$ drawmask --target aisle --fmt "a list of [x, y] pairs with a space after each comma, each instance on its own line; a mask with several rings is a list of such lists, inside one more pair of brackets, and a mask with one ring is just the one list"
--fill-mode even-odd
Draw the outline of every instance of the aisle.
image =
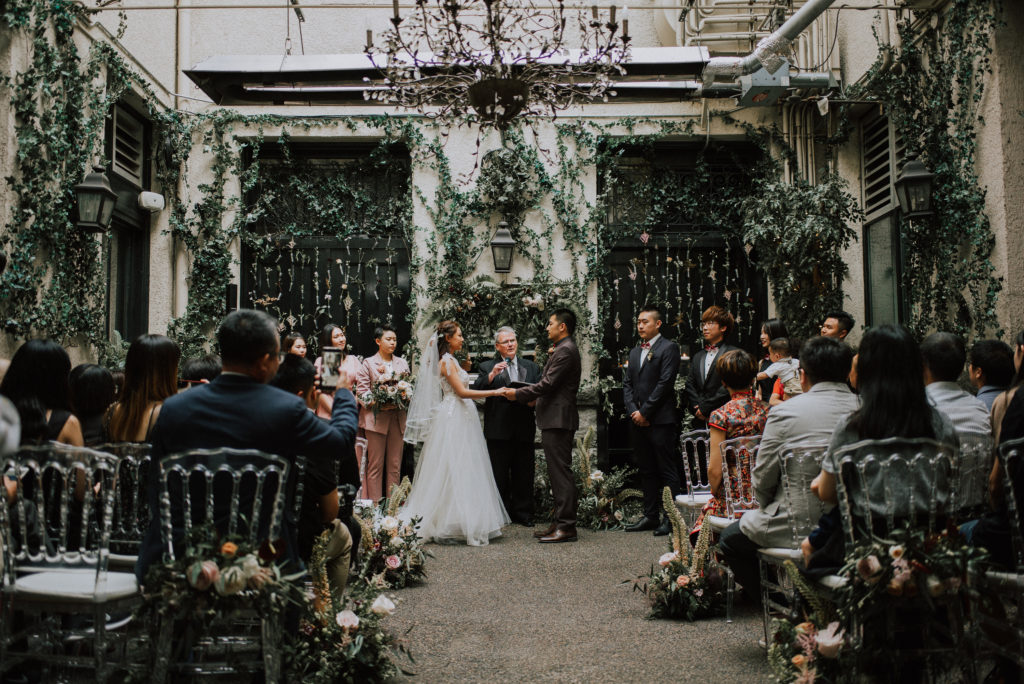
[[760, 612], [749, 606], [739, 606], [734, 624], [728, 625], [722, 618], [692, 623], [644, 619], [646, 612], [643, 597], [622, 581], [648, 568], [667, 549], [665, 538], [655, 538], [647, 533], [581, 531], [578, 543], [547, 545], [536, 544], [529, 529], [510, 525], [502, 538], [483, 548], [428, 545], [435, 558], [428, 559], [426, 584], [398, 591], [399, 605], [390, 625], [400, 634], [411, 627], [408, 637], [416, 662], [404, 666], [417, 674], [409, 682], [711, 682], [763, 682], [770, 674], [757, 641], [761, 636]]

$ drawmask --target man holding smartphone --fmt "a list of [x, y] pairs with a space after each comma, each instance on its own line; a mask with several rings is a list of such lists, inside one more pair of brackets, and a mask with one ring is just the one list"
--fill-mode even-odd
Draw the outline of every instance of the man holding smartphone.
[[[532, 526], [535, 465], [534, 447], [536, 430], [533, 406], [510, 402], [500, 397], [489, 397], [484, 403], [484, 431], [495, 481], [505, 507], [512, 521], [527, 527]], [[481, 362], [479, 374], [471, 389], [483, 390], [530, 385], [540, 380], [540, 368], [533, 362], [519, 357], [516, 331], [506, 325], [495, 333], [495, 358]]]

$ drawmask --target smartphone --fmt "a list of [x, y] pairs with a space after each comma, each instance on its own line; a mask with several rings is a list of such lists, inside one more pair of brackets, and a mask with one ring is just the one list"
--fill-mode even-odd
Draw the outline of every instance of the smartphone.
[[321, 378], [321, 388], [325, 390], [333, 390], [337, 388], [340, 377], [340, 367], [342, 359], [342, 349], [334, 347], [325, 347], [322, 352]]

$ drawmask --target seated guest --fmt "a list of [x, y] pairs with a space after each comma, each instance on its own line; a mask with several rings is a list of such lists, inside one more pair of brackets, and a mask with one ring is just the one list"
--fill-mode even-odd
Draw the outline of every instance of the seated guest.
[[165, 336], [146, 334], [138, 337], [130, 346], [126, 356], [124, 385], [119, 401], [112, 406], [106, 418], [106, 440], [112, 442], [148, 442], [164, 401], [177, 392], [178, 365], [181, 353], [177, 343]]
[[921, 345], [925, 389], [929, 402], [948, 417], [959, 434], [991, 435], [991, 425], [988, 408], [979, 400], [962, 389], [957, 383], [966, 361], [966, 350], [963, 340], [954, 334], [943, 332], [936, 332], [926, 337]]
[[296, 333], [291, 333], [284, 337], [281, 348], [282, 353], [290, 354], [305, 358], [307, 353], [307, 345], [303, 335]]
[[[823, 502], [834, 505], [838, 503], [836, 481], [839, 465], [836, 453], [844, 447], [863, 440], [879, 440], [893, 437], [906, 439], [927, 438], [958, 447], [956, 433], [948, 417], [930, 405], [922, 381], [922, 357], [917, 344], [905, 328], [891, 325], [883, 325], [866, 331], [859, 349], [857, 364], [857, 386], [861, 402], [860, 408], [838, 424], [832, 433], [820, 473], [812, 484], [812, 489]], [[801, 544], [806, 563], [824, 570], [842, 565], [844, 555], [838, 508], [834, 508], [819, 521], [819, 527]], [[821, 558], [811, 559], [812, 553], [819, 551]]]
[[723, 386], [716, 369], [716, 360], [725, 353], [736, 348], [723, 342], [735, 326], [735, 321], [731, 313], [719, 306], [711, 306], [703, 312], [701, 328], [705, 346], [692, 357], [687, 380], [683, 390], [686, 410], [694, 415], [693, 429], [704, 429], [711, 412], [724, 405], [729, 399], [729, 393]]
[[847, 336], [854, 326], [854, 320], [852, 316], [844, 311], [833, 311], [827, 313], [820, 332], [821, 336], [826, 337], [831, 337], [840, 341], [845, 341]]
[[21, 445], [38, 444], [51, 441], [82, 447], [84, 443], [79, 420], [71, 413], [68, 398], [68, 388], [71, 365], [69, 356], [62, 346], [50, 339], [33, 339], [26, 342], [16, 351], [0, 386], [0, 393], [13, 402], [18, 411], [21, 423]]
[[[298, 524], [298, 552], [303, 561], [309, 563], [315, 541], [326, 529], [331, 534], [325, 551], [327, 574], [332, 594], [336, 600], [340, 600], [348, 578], [352, 547], [352, 537], [346, 524], [337, 518], [339, 510], [339, 496], [333, 462], [322, 460], [308, 463], [305, 472], [303, 499]], [[276, 374], [269, 384], [301, 398], [310, 411], [315, 412], [319, 392], [315, 386], [316, 373], [312, 362], [298, 355], [288, 354], [280, 364]]]
[[[723, 354], [716, 362], [717, 374], [730, 397], [729, 401], [711, 413], [708, 422], [710, 437], [708, 463], [709, 484], [714, 495], [702, 510], [691, 536], [695, 540], [706, 515], [724, 516], [726, 512], [721, 444], [727, 440], [743, 436], [758, 436], [762, 434], [768, 415], [769, 405], [753, 396], [752, 387], [756, 375], [757, 362], [747, 351], [735, 349]], [[730, 471], [731, 496], [738, 497], [742, 489], [749, 489], [750, 473], [743, 465], [737, 473]]]
[[976, 398], [983, 402], [990, 412], [997, 396], [1008, 389], [1014, 377], [1014, 351], [1005, 343], [999, 340], [980, 340], [973, 345], [968, 355], [968, 371], [971, 383], [977, 390]]
[[[803, 394], [770, 410], [759, 447], [757, 462], [751, 473], [752, 483], [759, 509], [750, 511], [723, 531], [720, 540], [720, 549], [748, 598], [757, 601], [759, 597], [759, 573], [757, 550], [764, 547], [788, 547], [793, 543], [789, 517], [792, 513], [782, 485], [781, 456], [789, 446], [815, 444], [826, 446], [838, 422], [858, 408], [858, 400], [846, 383], [850, 372], [853, 352], [846, 344], [829, 337], [816, 337], [807, 341], [800, 351], [800, 372]], [[811, 499], [815, 496], [809, 489], [805, 492], [792, 492], [789, 498], [799, 507], [801, 499]], [[814, 472], [806, 474], [811, 477], [819, 470], [815, 464]]]
[[80, 422], [85, 446], [94, 446], [103, 443], [103, 417], [116, 398], [116, 389], [113, 377], [109, 370], [95, 364], [80, 364], [71, 371], [69, 383], [69, 399], [72, 412]]
[[1015, 368], [1015, 373], [1009, 389], [997, 396], [993, 403], [991, 415], [994, 442], [999, 445], [1001, 437], [1000, 432], [1005, 413], [1017, 390], [1024, 382], [1024, 334], [1024, 330], [1017, 335], [1015, 346], [1013, 361]]
[[[301, 399], [266, 385], [278, 370], [280, 340], [275, 319], [263, 312], [243, 309], [230, 313], [221, 323], [216, 336], [223, 360], [223, 371], [214, 381], [166, 399], [151, 436], [153, 459], [158, 460], [170, 454], [202, 448], [256, 449], [294, 461], [296, 454], [303, 454], [311, 467], [332, 467], [341, 457], [339, 484], [359, 485], [359, 472], [354, 456], [353, 444], [357, 426], [357, 408], [351, 392], [338, 392], [330, 422], [317, 419]], [[157, 478], [153, 478], [149, 493], [151, 523], [141, 547], [135, 574], [142, 580], [150, 564], [159, 560], [161, 552]], [[290, 560], [298, 563], [295, 521], [286, 514], [284, 528]], [[341, 386], [347, 390], [352, 381], [342, 373]]]
[[215, 354], [207, 354], [200, 357], [189, 359], [181, 363], [179, 371], [179, 390], [198, 384], [207, 384], [220, 374], [222, 365], [221, 358]]

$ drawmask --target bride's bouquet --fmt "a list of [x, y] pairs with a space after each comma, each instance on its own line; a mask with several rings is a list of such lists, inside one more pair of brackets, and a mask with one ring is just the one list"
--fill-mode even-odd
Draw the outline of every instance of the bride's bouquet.
[[381, 377], [372, 383], [370, 389], [362, 394], [359, 398], [362, 405], [373, 409], [375, 415], [382, 410], [408, 410], [413, 395], [414, 385], [411, 375], [407, 372], [403, 372]]

